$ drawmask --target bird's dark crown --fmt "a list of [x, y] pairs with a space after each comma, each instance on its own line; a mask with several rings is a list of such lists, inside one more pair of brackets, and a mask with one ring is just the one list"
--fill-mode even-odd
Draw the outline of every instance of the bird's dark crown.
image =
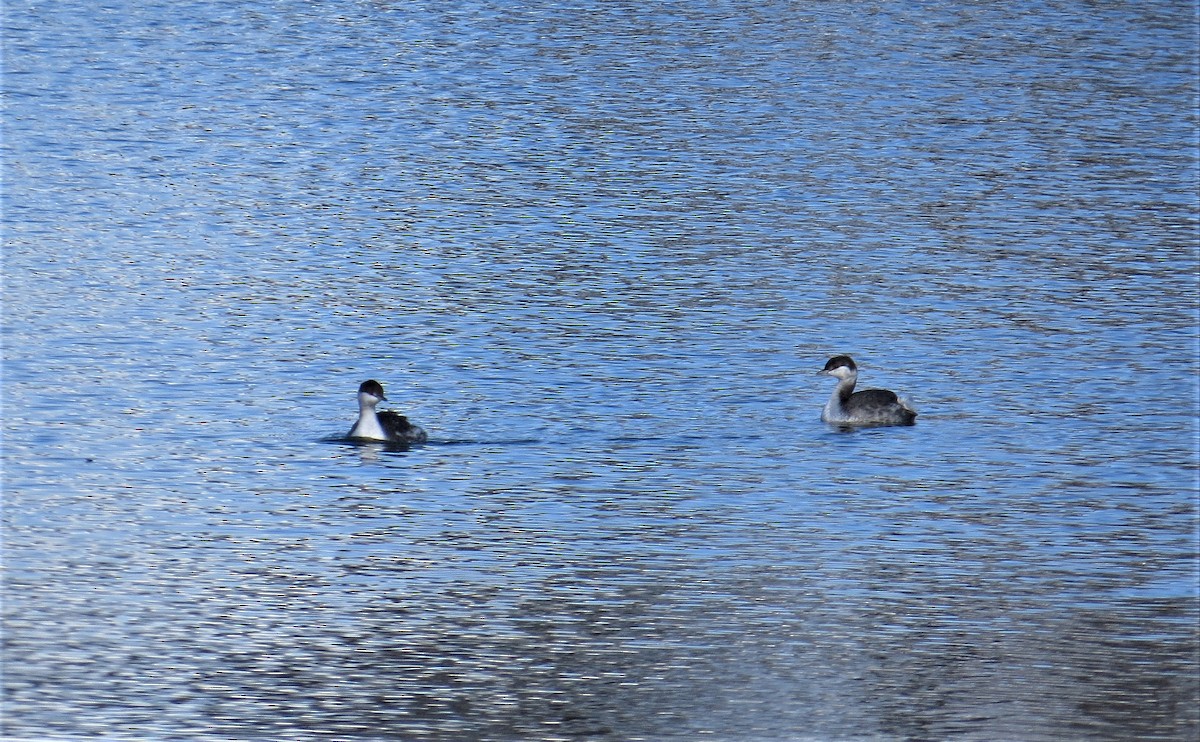
[[857, 370], [855, 362], [847, 355], [838, 355], [829, 359], [824, 368], [824, 371], [830, 371], [840, 367], [847, 367], [852, 370]]
[[379, 382], [372, 379], [363, 382], [359, 388], [359, 395], [364, 393], [384, 399], [385, 397], [383, 387]]

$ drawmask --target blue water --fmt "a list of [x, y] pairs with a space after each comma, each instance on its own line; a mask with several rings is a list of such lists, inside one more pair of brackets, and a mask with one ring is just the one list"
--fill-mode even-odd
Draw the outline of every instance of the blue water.
[[[1200, 737], [1197, 537], [1197, 9], [1195, 3], [495, 3], [34, 3], [16, 0], [4, 11], [3, 734], [6, 739], [770, 740], [1188, 740]], [[916, 427], [841, 431], [818, 420], [833, 382], [815, 374], [834, 353], [854, 355], [864, 385], [896, 389], [921, 411]], [[404, 451], [335, 442], [353, 424], [358, 383], [382, 380], [392, 404], [430, 432], [431, 443]]]

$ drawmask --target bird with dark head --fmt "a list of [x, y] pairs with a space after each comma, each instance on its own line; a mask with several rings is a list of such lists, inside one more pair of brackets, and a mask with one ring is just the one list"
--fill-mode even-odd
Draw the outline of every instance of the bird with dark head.
[[375, 411], [379, 402], [387, 400], [382, 385], [376, 380], [367, 380], [361, 384], [358, 391], [359, 417], [347, 437], [354, 439], [407, 444], [427, 442], [427, 434], [423, 429], [409, 421], [405, 416], [393, 411]]
[[907, 402], [897, 397], [894, 392], [880, 389], [870, 389], [854, 392], [859, 369], [849, 355], [838, 355], [829, 359], [822, 372], [838, 379], [838, 384], [822, 412], [822, 421], [842, 425], [913, 425], [918, 414]]

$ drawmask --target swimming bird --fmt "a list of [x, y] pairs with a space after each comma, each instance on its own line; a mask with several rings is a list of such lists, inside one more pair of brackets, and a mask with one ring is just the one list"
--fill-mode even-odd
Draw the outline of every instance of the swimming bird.
[[823, 410], [821, 418], [825, 422], [846, 425], [913, 425], [918, 414], [903, 400], [899, 399], [894, 392], [880, 389], [871, 389], [854, 392], [857, 376], [857, 365], [847, 354], [831, 357], [821, 372], [839, 379], [837, 386]]
[[359, 411], [358, 419], [348, 435], [348, 438], [409, 444], [427, 442], [427, 434], [423, 429], [409, 421], [404, 415], [391, 411], [376, 412], [375, 408], [378, 403], [387, 399], [381, 384], [374, 380], [367, 380], [360, 385], [358, 393]]

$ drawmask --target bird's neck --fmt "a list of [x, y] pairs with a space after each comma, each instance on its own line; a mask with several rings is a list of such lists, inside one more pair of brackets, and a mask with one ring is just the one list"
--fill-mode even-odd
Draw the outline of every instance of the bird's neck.
[[856, 385], [857, 374], [851, 374], [845, 378], [839, 380], [832, 396], [840, 403], [844, 403], [850, 399]]
[[359, 417], [350, 433], [350, 437], [386, 440], [387, 436], [383, 430], [375, 410], [376, 403], [360, 396], [359, 403]]

